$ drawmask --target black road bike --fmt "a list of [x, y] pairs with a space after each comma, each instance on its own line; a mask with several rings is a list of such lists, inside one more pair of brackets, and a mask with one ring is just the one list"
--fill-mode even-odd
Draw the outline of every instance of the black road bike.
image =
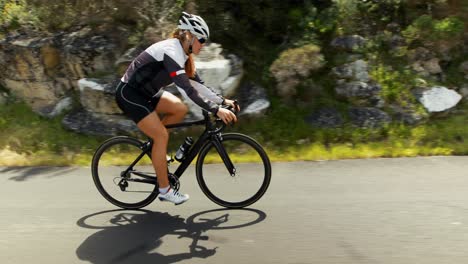
[[[269, 158], [260, 144], [249, 136], [237, 133], [223, 133], [226, 126], [219, 118], [215, 119], [208, 112], [203, 111], [204, 119], [196, 121], [186, 122], [165, 126], [169, 128], [176, 128], [205, 125], [205, 130], [187, 151], [174, 173], [170, 173], [168, 165], [168, 175], [171, 187], [177, 191], [181, 185], [179, 179], [196, 157], [196, 177], [201, 190], [210, 200], [219, 205], [228, 208], [243, 208], [256, 202], [264, 195], [269, 185], [271, 177], [271, 166]], [[126, 136], [117, 136], [107, 140], [97, 149], [93, 157], [91, 169], [94, 182], [101, 195], [114, 205], [126, 209], [137, 209], [147, 206], [159, 195], [156, 175], [151, 164], [151, 151], [153, 142], [149, 140], [143, 142], [135, 138]], [[170, 158], [168, 164], [172, 163], [174, 159]]]

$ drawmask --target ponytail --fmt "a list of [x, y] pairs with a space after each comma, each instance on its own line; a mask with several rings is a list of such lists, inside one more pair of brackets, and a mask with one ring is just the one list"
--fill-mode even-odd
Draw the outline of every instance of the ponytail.
[[[188, 77], [190, 78], [194, 78], [195, 76], [195, 67], [194, 60], [192, 54], [189, 54], [188, 57], [187, 61], [185, 63], [185, 71]], [[186, 34], [184, 34], [184, 31], [177, 29], [173, 32], [172, 37], [175, 38], [176, 38], [183, 42], [186, 40]]]

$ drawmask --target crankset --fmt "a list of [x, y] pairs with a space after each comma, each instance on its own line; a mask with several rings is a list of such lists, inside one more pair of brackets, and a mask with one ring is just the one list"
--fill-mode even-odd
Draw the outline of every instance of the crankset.
[[168, 173], [168, 177], [171, 188], [175, 191], [178, 191], [180, 187], [180, 182], [178, 178], [179, 177], [177, 177], [173, 174], [172, 173]]

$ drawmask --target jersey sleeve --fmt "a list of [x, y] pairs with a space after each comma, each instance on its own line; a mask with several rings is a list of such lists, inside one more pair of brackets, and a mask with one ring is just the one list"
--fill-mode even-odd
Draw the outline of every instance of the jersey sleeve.
[[201, 95], [197, 90], [193, 88], [185, 71], [183, 67], [183, 62], [177, 62], [168, 55], [164, 53], [163, 64], [176, 86], [183, 90], [190, 99], [199, 106], [204, 109], [215, 114], [218, 112], [219, 106], [214, 102]]
[[192, 86], [193, 87], [203, 96], [219, 105], [223, 103], [224, 101], [224, 97], [217, 93], [207, 86], [206, 86], [197, 73], [196, 73], [194, 78], [190, 78], [190, 82]]

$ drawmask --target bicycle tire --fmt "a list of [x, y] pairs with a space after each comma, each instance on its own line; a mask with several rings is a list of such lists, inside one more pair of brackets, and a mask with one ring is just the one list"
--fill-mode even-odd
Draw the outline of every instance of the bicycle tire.
[[[232, 201], [236, 198], [221, 198], [221, 196], [227, 195], [227, 191], [233, 192], [229, 185], [217, 193], [214, 189], [219, 187], [222, 176], [215, 176], [207, 174], [213, 174], [217, 175], [228, 172], [223, 162], [217, 165], [208, 165], [206, 161], [207, 155], [211, 152], [218, 154], [212, 141], [208, 141], [201, 149], [196, 165], [196, 175], [198, 183], [202, 191], [210, 200], [219, 205], [228, 208], [241, 208], [246, 207], [258, 201], [264, 195], [268, 188], [271, 180], [271, 164], [267, 154], [259, 143], [250, 137], [237, 133], [228, 133], [222, 135], [222, 145], [229, 148], [226, 151], [230, 157], [234, 158], [233, 162], [237, 171], [235, 176], [230, 175], [226, 177], [236, 183], [235, 178], [243, 178], [250, 173], [242, 174], [253, 169], [259, 170], [258, 175], [252, 179], [260, 182], [254, 186], [249, 180], [246, 186], [254, 190], [253, 195], [248, 194], [246, 198], [241, 198], [240, 200]], [[242, 155], [249, 152], [258, 155], [258, 163], [242, 163], [240, 159], [242, 159]], [[239, 168], [245, 168], [247, 169], [238, 176]], [[239, 152], [239, 148], [241, 152], [237, 162], [235, 151]], [[208, 181], [213, 181], [213, 184], [208, 183]], [[236, 196], [235, 190], [232, 196]]]
[[[115, 156], [111, 149], [115, 148], [120, 149], [132, 149], [139, 154], [143, 153], [140, 147], [144, 144], [135, 138], [124, 136], [118, 136], [106, 140], [96, 151], [93, 157], [91, 166], [92, 170], [92, 177], [96, 187], [102, 196], [111, 203], [121, 208], [128, 209], [137, 209], [145, 207], [155, 200], [159, 193], [157, 184], [154, 185], [145, 183], [145, 191], [140, 191], [137, 193], [141, 193], [142, 198], [137, 198], [137, 200], [131, 201], [124, 201], [120, 198], [115, 197], [118, 192], [120, 187], [116, 185], [115, 190], [110, 187], [104, 187], [103, 182], [103, 178], [108, 175], [104, 172], [107, 164], [104, 164], [103, 155], [109, 154]], [[118, 178], [122, 179], [121, 175], [115, 175], [114, 172], [109, 172], [110, 177]], [[151, 161], [150, 153], [147, 153], [143, 156]], [[123, 163], [127, 166], [123, 167], [127, 169], [130, 164], [131, 163]], [[135, 155], [133, 161], [138, 157]], [[115, 192], [112, 195], [109, 191]], [[121, 190], [119, 191], [123, 192], [125, 191]]]

